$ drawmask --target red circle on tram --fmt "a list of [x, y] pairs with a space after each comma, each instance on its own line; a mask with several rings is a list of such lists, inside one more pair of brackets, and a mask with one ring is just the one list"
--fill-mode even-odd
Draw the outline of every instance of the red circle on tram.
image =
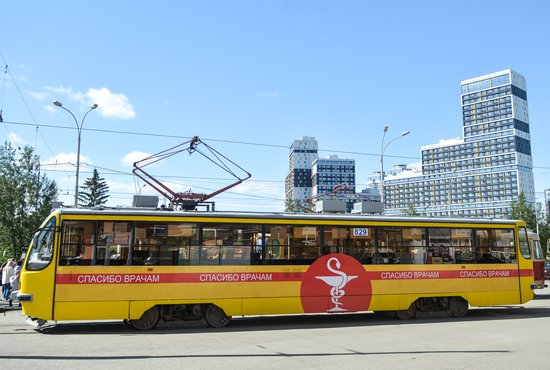
[[347, 254], [329, 254], [321, 257], [311, 264], [303, 276], [301, 287], [301, 301], [304, 312], [311, 313], [327, 312], [331, 313], [365, 311], [369, 308], [372, 292], [371, 282], [366, 271], [359, 261]]

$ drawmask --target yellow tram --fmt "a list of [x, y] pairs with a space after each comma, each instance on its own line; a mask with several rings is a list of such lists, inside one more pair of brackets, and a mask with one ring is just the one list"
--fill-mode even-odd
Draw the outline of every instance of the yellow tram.
[[470, 306], [522, 304], [534, 298], [533, 264], [526, 227], [522, 221], [443, 218], [340, 215], [213, 212], [195, 212], [137, 209], [63, 209], [54, 210], [37, 232], [28, 251], [21, 276], [21, 289], [16, 294], [25, 315], [40, 325], [47, 321], [121, 319], [142, 330], [154, 328], [159, 321], [202, 320], [215, 327], [226, 326], [233, 316], [283, 314], [385, 311], [404, 319], [411, 318], [419, 311], [445, 310], [454, 316], [464, 316]]

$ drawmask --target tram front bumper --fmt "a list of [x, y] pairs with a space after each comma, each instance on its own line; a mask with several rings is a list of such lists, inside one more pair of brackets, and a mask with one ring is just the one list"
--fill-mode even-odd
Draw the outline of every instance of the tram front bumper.
[[32, 294], [28, 294], [20, 293], [19, 291], [15, 291], [11, 293], [11, 299], [16, 300], [17, 300], [20, 302], [32, 302], [33, 300], [33, 296]]

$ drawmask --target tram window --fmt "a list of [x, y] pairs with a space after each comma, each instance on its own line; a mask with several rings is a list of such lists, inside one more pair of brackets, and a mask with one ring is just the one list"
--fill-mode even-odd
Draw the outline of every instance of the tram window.
[[258, 240], [261, 239], [261, 226], [254, 224], [204, 224], [202, 230], [202, 243], [200, 257], [200, 264], [242, 265], [250, 265], [254, 259], [254, 264], [259, 262], [256, 260], [258, 249], [261, 254], [261, 246], [258, 248]]
[[476, 241], [476, 247], [477, 263], [504, 263], [507, 259], [503, 246], [504, 240], [501, 238], [507, 233], [501, 233], [507, 230], [487, 229], [475, 229]]
[[534, 259], [539, 259], [537, 260], [544, 259], [544, 255], [540, 241], [535, 239], [536, 240], [532, 240], [532, 254]]
[[451, 243], [451, 228], [428, 228], [428, 243], [426, 259], [426, 264], [432, 264], [453, 263], [454, 261], [450, 251]]
[[427, 251], [426, 244], [426, 228], [403, 228], [402, 247], [398, 247], [396, 251], [396, 257], [400, 264], [423, 264], [425, 260], [425, 256]]
[[473, 241], [474, 241], [473, 229], [457, 228], [452, 228], [451, 231], [451, 239], [450, 256], [454, 259], [454, 263], [476, 263], [476, 255]]
[[403, 240], [402, 229], [401, 227], [378, 227], [378, 242], [375, 256], [374, 257], [374, 263], [381, 264], [394, 264], [400, 262], [396, 255], [397, 249], [401, 249]]
[[264, 255], [267, 263], [275, 263], [281, 260], [288, 260], [289, 256], [288, 249], [288, 235], [287, 226], [277, 226], [269, 225], [264, 228], [266, 229], [265, 238]]
[[180, 265], [186, 265], [191, 263], [191, 247], [199, 245], [199, 229], [197, 224], [181, 223], [168, 223], [168, 231], [166, 247], [164, 250], [161, 250], [161, 257], [164, 262], [168, 260], [171, 262], [165, 264]]
[[323, 228], [324, 238], [323, 254], [336, 253], [343, 253], [352, 256], [363, 264], [372, 264], [375, 251], [374, 243], [375, 233], [375, 227], [348, 227], [326, 226]]
[[95, 253], [95, 263], [99, 265], [123, 265], [127, 264], [129, 249], [131, 230], [131, 222], [98, 221], [98, 236]]
[[32, 250], [30, 251], [28, 261], [26, 267], [28, 271], [37, 271], [46, 268], [50, 263], [52, 259], [54, 242], [56, 218], [52, 217], [33, 239]]
[[494, 256], [499, 258], [500, 262], [507, 263], [516, 263], [516, 250], [514, 238], [514, 229], [494, 229], [495, 239], [495, 248], [492, 253]]
[[198, 228], [196, 224], [182, 223], [137, 222], [135, 226], [134, 239], [131, 264], [136, 265], [184, 265], [189, 264], [192, 259], [192, 252], [198, 244]]
[[295, 264], [312, 264], [320, 255], [320, 227], [312, 226], [272, 226], [270, 225], [266, 227], [266, 236], [265, 257], [267, 263], [275, 263], [280, 264], [284, 263]]
[[519, 243], [520, 251], [523, 257], [529, 259], [531, 258], [531, 254], [530, 251], [528, 238], [526, 229], [524, 227], [520, 227], [519, 230]]
[[311, 263], [320, 256], [320, 239], [319, 228], [314, 226], [294, 226], [289, 229], [292, 231], [292, 237], [290, 240], [291, 256], [294, 261], [298, 263], [310, 264]]
[[94, 243], [95, 235], [95, 221], [64, 221], [62, 226], [61, 245], [59, 261], [59, 265], [90, 265], [93, 258]]

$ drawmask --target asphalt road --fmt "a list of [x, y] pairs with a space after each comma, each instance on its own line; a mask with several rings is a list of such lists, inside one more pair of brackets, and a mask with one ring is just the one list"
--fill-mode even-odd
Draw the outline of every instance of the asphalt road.
[[205, 327], [162, 327], [149, 332], [140, 332], [125, 328], [121, 322], [72, 322], [53, 325], [39, 331], [27, 324], [19, 309], [3, 312], [0, 304], [0, 364], [7, 368], [70, 369], [210, 369], [477, 369], [550, 369], [550, 356], [546, 338], [550, 329], [550, 287], [537, 292], [537, 298], [525, 305], [493, 308], [474, 308], [462, 319], [437, 316], [417, 318], [406, 321], [376, 316], [372, 313], [361, 314], [255, 317], [234, 319], [228, 327], [221, 329]]

